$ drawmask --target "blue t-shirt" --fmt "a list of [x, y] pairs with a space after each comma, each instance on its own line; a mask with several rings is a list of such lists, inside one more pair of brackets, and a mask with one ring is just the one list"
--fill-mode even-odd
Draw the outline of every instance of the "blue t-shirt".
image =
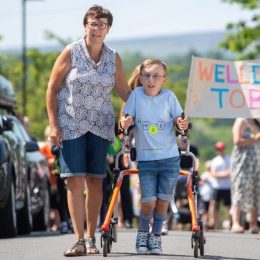
[[143, 87], [137, 87], [131, 94], [128, 99], [124, 110], [124, 114], [130, 114], [134, 119], [135, 125], [134, 130], [136, 145], [137, 161], [159, 160], [179, 156], [178, 150], [174, 133], [173, 124], [174, 119], [182, 113], [182, 109], [174, 93], [167, 89], [163, 89], [158, 96], [149, 96], [144, 93]]

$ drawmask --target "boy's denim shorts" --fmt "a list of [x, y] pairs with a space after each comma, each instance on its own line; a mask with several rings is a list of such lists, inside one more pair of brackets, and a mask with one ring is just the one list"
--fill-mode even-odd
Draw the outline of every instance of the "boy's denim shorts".
[[179, 173], [180, 169], [180, 160], [178, 156], [166, 159], [149, 161], [139, 161], [138, 164], [140, 185], [141, 187], [141, 202], [143, 203], [157, 200], [157, 198], [163, 200], [169, 201], [172, 199], [173, 193]]
[[90, 132], [88, 132], [80, 137], [75, 139], [62, 141], [62, 147], [60, 151], [60, 157], [61, 173], [60, 177], [62, 178], [83, 176], [87, 176], [99, 178], [106, 178], [106, 158], [109, 145], [109, 141], [95, 135]]

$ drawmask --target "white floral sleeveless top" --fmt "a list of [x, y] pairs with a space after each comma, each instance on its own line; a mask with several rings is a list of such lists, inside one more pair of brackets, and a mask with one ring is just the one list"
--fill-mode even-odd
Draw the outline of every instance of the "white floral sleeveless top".
[[114, 127], [115, 125], [114, 112], [111, 101], [111, 92], [114, 86], [115, 81], [116, 61], [116, 52], [107, 47], [104, 43], [100, 60], [97, 64], [90, 58], [85, 43], [85, 39], [80, 40], [71, 44], [71, 68], [64, 80], [58, 94], [58, 119], [62, 135], [62, 140], [68, 140], [77, 138], [83, 135], [89, 131], [98, 136], [113, 142], [114, 138]]

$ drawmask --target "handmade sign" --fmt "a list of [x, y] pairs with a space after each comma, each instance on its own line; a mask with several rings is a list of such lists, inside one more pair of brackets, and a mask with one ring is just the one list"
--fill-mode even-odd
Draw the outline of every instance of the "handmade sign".
[[190, 117], [221, 118], [235, 118], [239, 117], [250, 118], [260, 118], [260, 60], [236, 61], [229, 61], [209, 59], [196, 57], [192, 57], [192, 61], [189, 80], [185, 109], [186, 115]]

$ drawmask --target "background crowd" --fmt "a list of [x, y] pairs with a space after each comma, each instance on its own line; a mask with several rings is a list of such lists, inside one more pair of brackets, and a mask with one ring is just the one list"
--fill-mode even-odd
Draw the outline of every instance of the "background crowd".
[[[226, 153], [227, 149], [225, 143], [221, 141], [216, 142], [214, 149], [216, 154], [215, 158], [209, 158], [201, 167], [199, 187], [199, 196], [200, 214], [204, 223], [205, 230], [226, 229], [236, 233], [242, 233], [247, 230], [252, 233], [259, 233], [260, 199], [259, 189], [260, 187], [260, 164], [258, 159], [260, 155], [260, 148], [259, 135], [260, 127], [259, 120], [239, 118], [234, 121], [233, 129], [234, 145], [231, 154]], [[46, 141], [45, 145], [41, 146], [41, 151], [46, 157], [48, 161], [50, 169], [52, 186], [51, 193], [51, 221], [50, 230], [64, 233], [73, 232], [73, 230], [67, 207], [66, 191], [66, 181], [62, 180], [59, 175], [60, 170], [57, 159], [58, 154], [52, 148], [50, 142]], [[138, 217], [140, 210], [140, 190], [138, 176], [136, 175], [125, 176], [120, 192], [119, 201], [119, 228], [136, 228], [138, 225]], [[169, 203], [168, 217], [163, 229], [163, 234], [166, 235], [168, 230], [179, 229], [186, 229], [190, 227], [190, 213], [188, 207], [186, 189], [185, 184], [186, 180], [180, 177], [175, 192], [175, 198], [174, 200], [176, 208], [172, 208]], [[116, 130], [115, 142], [110, 146], [107, 158], [107, 177], [103, 182], [103, 202], [100, 213], [98, 228], [102, 225], [107, 209], [112, 191], [113, 177], [113, 171], [116, 154], [121, 150], [121, 142]], [[120, 169], [133, 168], [137, 167], [136, 162], [131, 160], [128, 154], [120, 157]], [[189, 158], [183, 158], [181, 164], [182, 168], [187, 169], [190, 164]], [[199, 162], [199, 149], [192, 145], [191, 150], [195, 155]], [[46, 129], [46, 139], [48, 135], [48, 129]]]
[[[202, 204], [202, 213], [205, 226], [210, 229], [226, 228], [235, 233], [243, 233], [245, 229], [249, 229], [249, 233], [259, 233], [259, 223], [260, 197], [259, 193], [260, 183], [260, 167], [259, 162], [260, 144], [259, 140], [260, 128], [259, 119], [253, 119], [237, 118], [234, 122], [232, 131], [233, 135], [233, 149], [230, 156], [225, 154], [225, 144], [222, 142], [217, 142], [215, 146], [217, 156], [210, 161], [205, 162], [205, 170], [201, 175], [201, 187], [200, 191]], [[220, 222], [219, 207], [222, 200], [223, 202], [223, 216], [225, 216], [225, 221]]]

